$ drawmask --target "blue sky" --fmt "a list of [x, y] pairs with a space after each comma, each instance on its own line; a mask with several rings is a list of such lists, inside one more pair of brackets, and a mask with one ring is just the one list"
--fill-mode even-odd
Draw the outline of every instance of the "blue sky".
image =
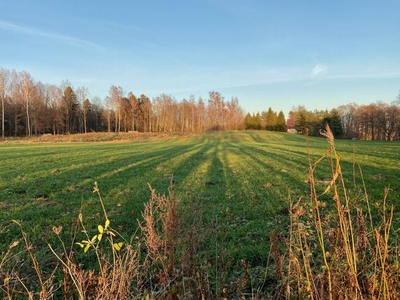
[[347, 103], [368, 104], [379, 100], [389, 103], [397, 98], [400, 88], [400, 1], [294, 1], [238, 0], [102, 1], [13, 0], [0, 2], [0, 67], [27, 71], [37, 80], [47, 83], [59, 84], [66, 78], [76, 87], [86, 86], [92, 96], [106, 97], [111, 85], [121, 86], [127, 92], [155, 97], [162, 93], [173, 95], [178, 101], [193, 95], [207, 100], [209, 90], [219, 91], [227, 99], [237, 96], [242, 107], [248, 112], [262, 111], [270, 108], [287, 113], [295, 106], [303, 105], [308, 109], [331, 109]]

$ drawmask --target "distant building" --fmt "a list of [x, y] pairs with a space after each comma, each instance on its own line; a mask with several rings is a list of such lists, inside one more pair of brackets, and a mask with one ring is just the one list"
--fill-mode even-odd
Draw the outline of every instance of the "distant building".
[[287, 119], [287, 129], [294, 129], [294, 123], [292, 119]]
[[287, 132], [290, 133], [298, 133], [296, 129], [294, 127], [294, 123], [292, 119], [287, 119]]

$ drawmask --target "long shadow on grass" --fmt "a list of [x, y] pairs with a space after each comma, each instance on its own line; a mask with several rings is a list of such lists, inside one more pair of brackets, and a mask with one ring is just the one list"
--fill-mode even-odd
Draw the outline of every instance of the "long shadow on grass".
[[[261, 159], [249, 155], [253, 150], [247, 146], [231, 143], [229, 139], [212, 140], [212, 138], [218, 139], [218, 135], [209, 136], [210, 147], [204, 157], [206, 170], [199, 179], [201, 183], [191, 195], [195, 195], [192, 199], [183, 201], [184, 209], [192, 219], [197, 231], [201, 231], [204, 238], [199, 250], [205, 260], [214, 266], [213, 270], [218, 270], [226, 276], [244, 260], [250, 265], [259, 267], [266, 263], [268, 253], [269, 233], [279, 206], [286, 206], [286, 194], [274, 191], [271, 187], [266, 188], [255, 183], [259, 174], [267, 169], [274, 170]], [[252, 171], [250, 178], [247, 173], [249, 169], [244, 166], [236, 166], [238, 157], [242, 157], [246, 155], [245, 161], [253, 160], [250, 167]]]
[[[135, 148], [118, 152], [112, 160], [98, 160], [93, 164], [82, 166], [75, 165], [70, 169], [61, 170], [54, 175], [49, 168], [47, 175], [43, 175], [39, 178], [29, 179], [29, 174], [22, 183], [17, 186], [10, 186], [11, 189], [23, 191], [19, 194], [9, 195], [7, 203], [10, 209], [2, 211], [1, 223], [10, 224], [8, 220], [15, 219], [20, 220], [26, 228], [34, 230], [38, 235], [35, 239], [46, 239], [50, 232], [53, 225], [68, 224], [78, 216], [80, 205], [83, 203], [85, 216], [94, 223], [99, 222], [96, 217], [101, 211], [98, 200], [95, 195], [91, 193], [94, 181], [98, 181], [107, 208], [110, 212], [110, 218], [114, 216], [120, 218], [121, 223], [132, 229], [132, 219], [136, 228], [136, 220], [139, 216], [144, 203], [148, 200], [150, 195], [146, 182], [148, 182], [166, 190], [169, 184], [168, 180], [163, 180], [165, 174], [163, 169], [157, 170], [158, 166], [166, 161], [179, 157], [197, 149], [201, 150], [202, 145], [192, 144], [179, 145], [173, 144], [169, 146], [138, 154], [134, 152]], [[1, 238], [6, 246], [18, 234], [16, 230], [8, 231], [8, 226], [4, 226], [2, 231], [8, 233]], [[115, 145], [116, 150], [122, 145]]]
[[[256, 170], [255, 174], [259, 173], [260, 177], [255, 177], [254, 180], [261, 178], [266, 178], [270, 177], [274, 182], [268, 181], [272, 186], [270, 187], [276, 187], [280, 186], [287, 189], [297, 187], [303, 187], [307, 174], [307, 163], [301, 156], [295, 155], [297, 156], [292, 155], [289, 161], [287, 154], [285, 154], [284, 150], [278, 153], [268, 150], [268, 146], [261, 148], [258, 146], [239, 147], [238, 145], [231, 144], [231, 150], [238, 155], [245, 155], [248, 162], [251, 166], [251, 169]], [[263, 181], [258, 183], [262, 185]], [[264, 173], [264, 177], [260, 175]]]
[[[280, 177], [286, 176], [285, 182], [293, 182], [295, 179], [289, 177], [288, 173], [282, 173], [280, 168], [273, 165], [271, 161], [277, 162], [276, 153], [273, 153], [274, 157], [268, 159], [268, 153], [259, 149], [251, 143], [237, 143], [227, 135], [222, 134], [225, 138], [220, 138], [220, 134], [207, 135], [205, 141], [209, 146], [203, 156], [204, 171], [197, 178], [199, 184], [193, 186], [194, 190], [184, 195], [190, 195], [191, 199], [182, 199], [181, 208], [185, 214], [187, 228], [194, 227], [196, 231], [201, 237], [198, 253], [202, 261], [209, 265], [209, 270], [212, 280], [217, 285], [212, 289], [219, 290], [218, 282], [235, 282], [237, 276], [247, 273], [243, 265], [251, 266], [253, 274], [260, 274], [258, 279], [262, 281], [262, 273], [268, 261], [269, 233], [279, 222], [277, 215], [282, 208], [287, 206], [287, 193]], [[271, 180], [274, 184], [270, 186], [264, 186], [266, 174], [271, 174], [277, 181]], [[277, 178], [273, 173], [279, 173]]]
[[[61, 234], [65, 241], [70, 241], [74, 222], [83, 204], [83, 218], [88, 230], [93, 229], [104, 222], [102, 210], [96, 195], [91, 192], [94, 181], [98, 182], [112, 225], [128, 238], [134, 233], [144, 204], [150, 197], [150, 192], [146, 183], [148, 182], [159, 192], [166, 191], [170, 183], [170, 174], [174, 174], [177, 185], [181, 182], [201, 163], [204, 153], [208, 152], [212, 145], [199, 143], [162, 145], [161, 149], [152, 149], [149, 142], [149, 151], [135, 152], [135, 146], [130, 149], [126, 148], [111, 155], [113, 159], [108, 159], [107, 152], [112, 151], [113, 147], [107, 147], [96, 153], [102, 152], [101, 158], [92, 163], [81, 166], [75, 165], [61, 170], [52, 175], [49, 168], [48, 176], [44, 175], [39, 178], [25, 180], [20, 188], [24, 190], [24, 194], [13, 197], [14, 206], [6, 213], [1, 216], [2, 229], [0, 233], [3, 244], [6, 248], [19, 234], [18, 228], [10, 223], [9, 219], [16, 219], [21, 221], [35, 247], [44, 251], [39, 255], [45, 257], [52, 257], [48, 251], [45, 243], [49, 242], [57, 249], [57, 242], [50, 229], [61, 224], [64, 228]], [[116, 150], [122, 145], [114, 145]], [[85, 237], [79, 235], [78, 240]], [[38, 199], [39, 194], [43, 196]]]

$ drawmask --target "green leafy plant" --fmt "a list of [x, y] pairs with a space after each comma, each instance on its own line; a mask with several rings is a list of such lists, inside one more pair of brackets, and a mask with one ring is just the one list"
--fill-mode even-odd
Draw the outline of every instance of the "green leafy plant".
[[[117, 236], [116, 235], [110, 228], [110, 220], [106, 219], [104, 227], [102, 225], [98, 225], [98, 234], [95, 235], [91, 238], [87, 240], [84, 240], [80, 242], [76, 242], [76, 244], [83, 248], [85, 253], [88, 251], [91, 246], [96, 247], [101, 241], [104, 234], [110, 239], [112, 239]], [[117, 251], [121, 250], [121, 249], [124, 244], [124, 242], [120, 242], [116, 243], [112, 242], [112, 244], [113, 248]], [[80, 214], [79, 219], [82, 220], [82, 216]], [[96, 243], [97, 240], [97, 245]]]
[[[107, 216], [107, 213], [105, 209], [104, 205], [98, 186], [97, 182], [95, 182], [94, 188], [93, 192], [98, 194], [99, 200], [102, 207], [105, 218], [106, 218], [104, 226], [100, 224], [97, 226], [98, 230], [98, 234], [96, 234], [92, 237], [82, 241], [83, 242], [77, 242], [76, 244], [83, 248], [85, 253], [88, 251], [91, 246], [96, 248], [101, 241], [105, 234], [112, 245], [113, 249], [117, 251], [121, 250], [121, 249], [125, 242], [120, 242], [114, 243], [113, 239], [118, 235], [114, 230], [110, 228], [110, 221]], [[79, 216], [79, 220], [84, 228], [82, 217], [82, 215], [80, 212]], [[84, 231], [86, 232], [86, 228]]]

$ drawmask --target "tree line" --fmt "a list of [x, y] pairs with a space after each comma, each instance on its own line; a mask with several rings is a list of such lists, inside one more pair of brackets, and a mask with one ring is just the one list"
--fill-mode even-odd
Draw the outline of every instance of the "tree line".
[[200, 97], [196, 100], [194, 96], [178, 101], [171, 95], [163, 94], [152, 99], [143, 94], [137, 97], [133, 92], [126, 93], [121, 87], [112, 85], [107, 96], [103, 99], [96, 97], [91, 97], [87, 88], [83, 87], [74, 88], [70, 82], [64, 80], [60, 85], [46, 84], [34, 80], [27, 71], [18, 71], [0, 68], [1, 132], [2, 138], [14, 136], [29, 136], [49, 133], [54, 134], [67, 134], [105, 131], [112, 132], [126, 132], [130, 131], [149, 132], [201, 132], [209, 130], [234, 130], [243, 129], [244, 112], [235, 96], [228, 101], [218, 92], [210, 91], [208, 99], [204, 100]]
[[246, 114], [244, 121], [245, 129], [279, 131], [291, 131], [312, 136], [320, 136], [320, 132], [325, 129], [326, 124], [329, 125], [335, 137], [340, 138], [352, 138], [366, 140], [385, 140], [389, 141], [400, 140], [400, 93], [396, 100], [389, 104], [380, 101], [366, 105], [358, 105], [354, 103], [343, 105], [331, 110], [308, 110], [303, 106], [294, 107], [289, 113], [289, 117], [287, 121], [282, 111], [278, 113], [269, 108], [268, 111], [264, 111], [260, 113]]
[[388, 140], [386, 141], [400, 140], [400, 94], [397, 99], [390, 104], [380, 101], [366, 105], [358, 105], [354, 103], [340, 106], [330, 111], [324, 110], [319, 110], [309, 111], [303, 106], [298, 106], [289, 113], [289, 117], [292, 122], [291, 128], [295, 129], [299, 132], [306, 132], [310, 135], [319, 135], [319, 131], [325, 127], [325, 124], [329, 124], [335, 137], [353, 138], [365, 140]]
[[308, 110], [303, 106], [298, 106], [289, 112], [289, 117], [291, 121], [288, 125], [289, 129], [294, 129], [298, 132], [312, 136], [319, 136], [322, 129], [323, 131], [328, 123], [335, 137], [343, 137], [344, 133], [342, 125], [341, 118], [337, 109], [327, 110], [316, 110], [312, 111]]
[[285, 116], [282, 111], [277, 112], [272, 110], [271, 106], [267, 111], [262, 111], [261, 113], [251, 114], [249, 113], [245, 116], [244, 123], [246, 129], [262, 130], [277, 131], [286, 132], [287, 128]]
[[131, 92], [125, 92], [121, 87], [112, 85], [106, 98], [91, 97], [87, 87], [79, 87], [75, 89], [69, 81], [63, 81], [60, 85], [46, 84], [34, 80], [28, 72], [11, 70], [0, 68], [1, 134], [2, 138], [14, 136], [29, 136], [49, 133], [54, 134], [65, 134], [95, 132], [126, 132], [130, 131], [149, 132], [202, 132], [212, 130], [235, 130], [246, 129], [280, 131], [295, 130], [300, 133], [318, 136], [321, 129], [325, 129], [325, 124], [329, 124], [336, 137], [353, 138], [369, 140], [400, 140], [400, 95], [390, 104], [379, 102], [366, 105], [349, 104], [330, 110], [307, 110], [303, 105], [290, 110], [288, 123], [282, 111], [276, 112], [270, 108], [260, 113], [245, 114], [236, 97], [226, 100], [219, 92], [213, 91], [209, 92], [208, 99], [196, 98], [192, 96], [179, 102], [172, 95], [162, 94], [150, 100], [144, 93], [138, 96]]
[[365, 140], [387, 140], [389, 141], [400, 140], [400, 93], [396, 100], [389, 104], [380, 101], [366, 105], [358, 105], [354, 103], [349, 104], [338, 107], [338, 111], [340, 115], [344, 134], [348, 137], [353, 137]]

